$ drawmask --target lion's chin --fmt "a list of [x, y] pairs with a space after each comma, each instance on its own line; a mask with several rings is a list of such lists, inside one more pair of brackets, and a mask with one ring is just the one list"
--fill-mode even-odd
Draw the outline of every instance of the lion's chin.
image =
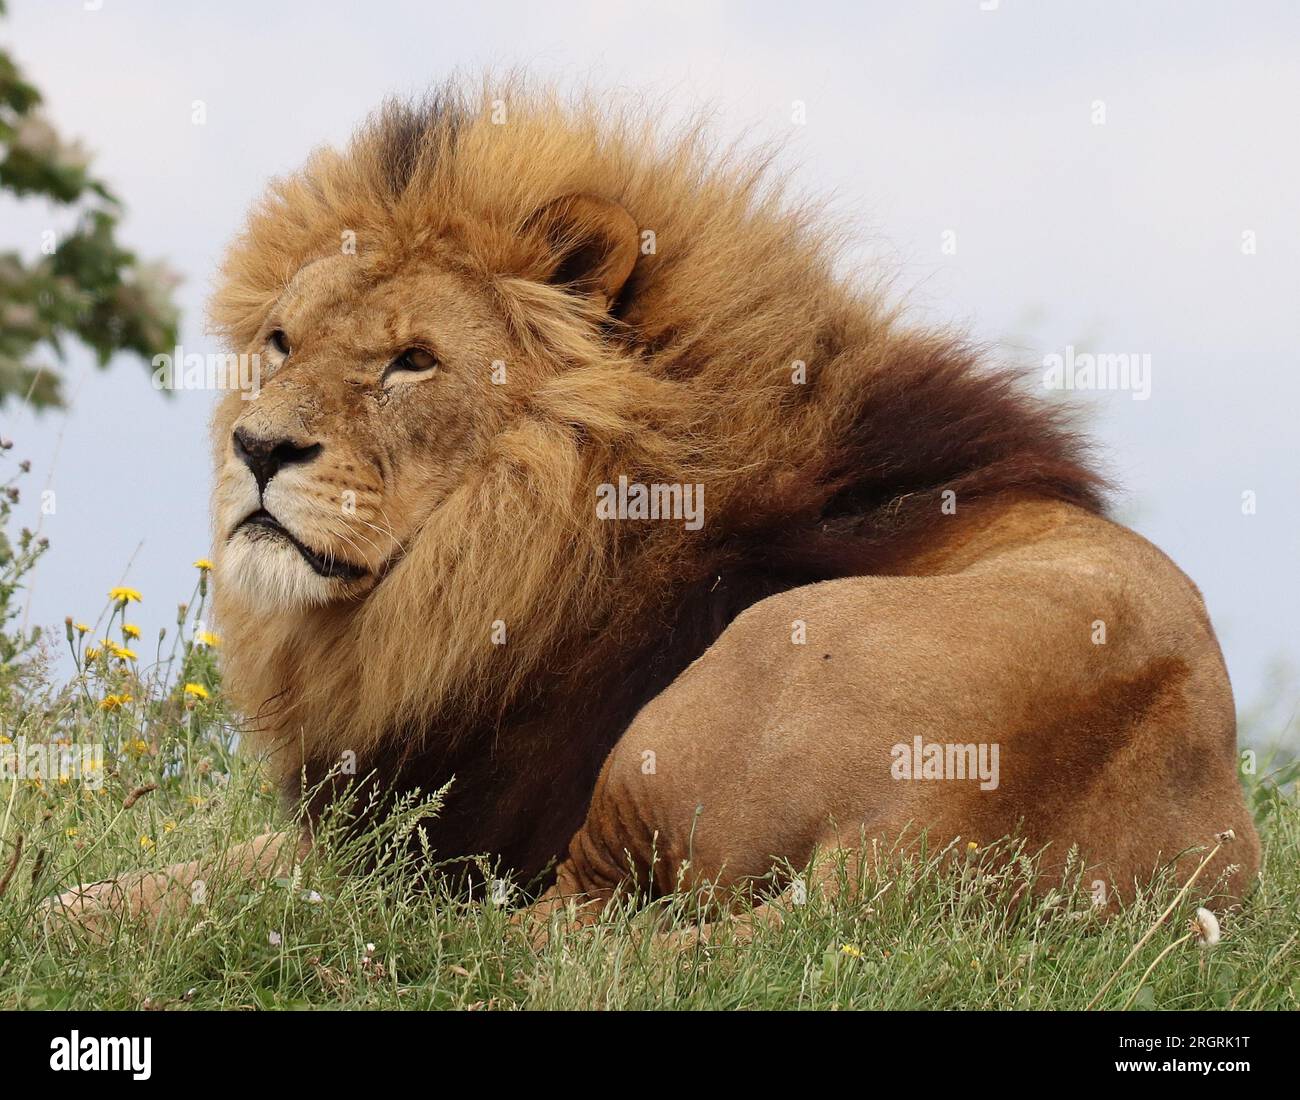
[[281, 613], [321, 606], [339, 599], [349, 587], [341, 581], [319, 575], [292, 544], [282, 539], [260, 537], [239, 531], [226, 544], [217, 567], [216, 583], [227, 593], [260, 610]]

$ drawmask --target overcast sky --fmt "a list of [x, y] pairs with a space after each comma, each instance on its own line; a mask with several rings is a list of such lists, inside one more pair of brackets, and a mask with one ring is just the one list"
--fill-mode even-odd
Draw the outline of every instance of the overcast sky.
[[[1120, 514], [1169, 553], [1203, 589], [1224, 647], [1241, 706], [1282, 697], [1281, 728], [1292, 705], [1269, 684], [1269, 669], [1281, 662], [1300, 669], [1300, 546], [1296, 414], [1300, 399], [1300, 142], [1300, 5], [1293, 3], [1031, 3], [1027, 0], [863, 3], [468, 3], [97, 0], [13, 0], [0, 39], [42, 91], [63, 134], [82, 138], [129, 211], [122, 237], [144, 257], [163, 257], [182, 273], [183, 345], [213, 351], [202, 316], [212, 272], [226, 241], [269, 176], [293, 169], [314, 145], [339, 142], [385, 94], [415, 92], [455, 71], [518, 65], [568, 84], [650, 91], [670, 103], [669, 115], [712, 104], [720, 135], [786, 138], [785, 164], [801, 191], [824, 195], [859, 231], [860, 253], [889, 274], [921, 316], [960, 324], [1031, 365], [1067, 348], [1151, 356], [1150, 399], [1109, 391], [1088, 398], [1108, 469], [1125, 488]], [[109, 586], [127, 578], [146, 595], [136, 619], [155, 633], [193, 586], [192, 560], [207, 552], [207, 393], [159, 397], [139, 363], [124, 358], [102, 373], [78, 352], [66, 363], [70, 413], [38, 417], [6, 408], [0, 428], [34, 464], [23, 518], [35, 525], [40, 488], [56, 490], [57, 512], [41, 521], [53, 547], [36, 576], [31, 607], [37, 622], [96, 616]], [[42, 229], [64, 225], [64, 216], [36, 204], [0, 201], [0, 248], [36, 254]], [[1257, 513], [1243, 515], [1243, 492], [1256, 493]], [[206, 104], [206, 123], [192, 123], [194, 100]]]

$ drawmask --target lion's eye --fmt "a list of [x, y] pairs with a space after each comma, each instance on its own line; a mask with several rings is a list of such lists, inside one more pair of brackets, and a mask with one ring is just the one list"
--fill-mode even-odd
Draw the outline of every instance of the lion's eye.
[[394, 359], [385, 370], [384, 374], [385, 378], [395, 373], [401, 372], [410, 373], [421, 373], [431, 371], [439, 365], [437, 358], [425, 348], [412, 347], [405, 350]]
[[271, 332], [268, 338], [268, 343], [278, 352], [286, 357], [290, 354], [291, 346], [287, 337], [282, 330], [276, 329]]

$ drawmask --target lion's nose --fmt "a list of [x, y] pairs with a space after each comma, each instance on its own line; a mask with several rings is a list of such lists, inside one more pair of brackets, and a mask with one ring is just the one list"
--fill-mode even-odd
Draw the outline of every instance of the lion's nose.
[[262, 438], [254, 435], [243, 428], [237, 428], [233, 434], [233, 446], [235, 454], [248, 466], [257, 481], [259, 492], [264, 492], [267, 484], [282, 468], [289, 465], [306, 463], [314, 459], [323, 449], [320, 443], [302, 444], [294, 440], [285, 438]]

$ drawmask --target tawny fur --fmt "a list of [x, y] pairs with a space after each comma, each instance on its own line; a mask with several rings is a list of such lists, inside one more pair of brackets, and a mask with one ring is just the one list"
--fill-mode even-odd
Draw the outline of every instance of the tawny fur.
[[[911, 328], [874, 291], [857, 289], [835, 272], [837, 238], [812, 209], [788, 204], [766, 174], [767, 157], [712, 149], [701, 127], [666, 139], [642, 112], [490, 81], [476, 96], [445, 89], [423, 106], [389, 105], [342, 152], [326, 150], [272, 189], [226, 257], [211, 312], [232, 351], [264, 355], [267, 371], [257, 400], [229, 394], [214, 416], [216, 608], [224, 641], [224, 684], [259, 747], [269, 748], [291, 802], [348, 756], [392, 794], [457, 782], [426, 834], [439, 859], [486, 853], [523, 880], [600, 899], [618, 888], [628, 868], [654, 888], [648, 844], [670, 840], [669, 870], [691, 864], [690, 817], [701, 796], [715, 808], [702, 867], [726, 880], [843, 840], [836, 828], [978, 830], [985, 841], [1019, 826], [1060, 854], [1083, 839], [1101, 876], [1133, 881], [1229, 825], [1243, 838], [1226, 892], [1245, 892], [1258, 850], [1233, 774], [1234, 728], [1226, 673], [1197, 592], [1165, 557], [1102, 517], [1101, 484], [1060, 411], [1032, 398], [1014, 374], [990, 369], [954, 335]], [[927, 736], [967, 741], [975, 714], [986, 739], [1007, 735], [1016, 773], [996, 797], [889, 783], [889, 747], [922, 715]], [[603, 521], [595, 508], [598, 485], [627, 480], [705, 486], [705, 523]], [[258, 485], [239, 452], [238, 432], [313, 454]], [[326, 565], [346, 564], [356, 575], [323, 574], [283, 538], [240, 525], [260, 504]], [[790, 652], [789, 625], [805, 609], [835, 640], [821, 656]], [[1096, 607], [1135, 626], [1100, 656], [1086, 634]], [[916, 639], [944, 642], [975, 675], [952, 688]], [[642, 785], [637, 750], [647, 744], [690, 765]], [[437, 355], [438, 370], [389, 373], [407, 346]], [[782, 689], [775, 668], [805, 666], [799, 699]], [[1057, 676], [1058, 648], [1068, 644], [1083, 674]], [[960, 607], [963, 636], [950, 634], [945, 616]], [[1145, 603], [1124, 594], [1151, 589], [1168, 595]], [[1130, 814], [1165, 823], [1133, 832]], [[1117, 806], [1115, 791], [1148, 804]]]
[[[356, 234], [355, 264], [371, 280], [420, 281], [451, 252], [455, 269], [507, 323], [511, 344], [497, 349], [511, 376], [503, 388], [488, 385], [489, 361], [477, 364], [493, 433], [472, 458], [475, 468], [427, 517], [382, 585], [361, 604], [264, 615], [217, 586], [229, 692], [258, 727], [330, 753], [364, 748], [400, 729], [421, 728], [451, 705], [503, 712], [564, 646], [656, 611], [656, 592], [702, 573], [700, 542], [670, 523], [632, 530], [595, 519], [594, 486], [618, 477], [705, 484], [711, 533], [755, 523], [790, 508], [790, 496], [821, 479], [830, 445], [857, 413], [875, 378], [910, 363], [932, 362], [959, 381], [973, 358], [949, 336], [905, 330], [884, 303], [837, 280], [832, 270], [835, 240], [766, 180], [764, 156], [714, 153], [700, 128], [668, 141], [637, 110], [620, 113], [591, 99], [570, 102], [516, 85], [486, 90], [478, 103], [447, 92], [423, 121], [396, 105], [371, 123], [345, 152], [322, 151], [298, 174], [276, 183], [226, 260], [210, 312], [234, 351], [259, 347], [268, 313], [304, 264], [339, 252], [344, 233]], [[541, 205], [566, 193], [591, 193], [619, 202], [654, 239], [654, 250], [641, 254], [616, 324], [602, 327], [588, 304], [536, 279], [550, 255], [522, 229]], [[214, 446], [228, 450], [230, 425], [245, 406], [232, 396], [215, 419]], [[394, 163], [394, 135], [407, 125], [414, 135], [404, 163]], [[506, 623], [508, 645], [491, 645], [492, 623]], [[808, 385], [791, 384], [797, 363], [807, 364]], [[505, 102], [505, 123], [495, 122], [491, 102]], [[327, 429], [347, 434], [351, 424], [341, 415]]]

